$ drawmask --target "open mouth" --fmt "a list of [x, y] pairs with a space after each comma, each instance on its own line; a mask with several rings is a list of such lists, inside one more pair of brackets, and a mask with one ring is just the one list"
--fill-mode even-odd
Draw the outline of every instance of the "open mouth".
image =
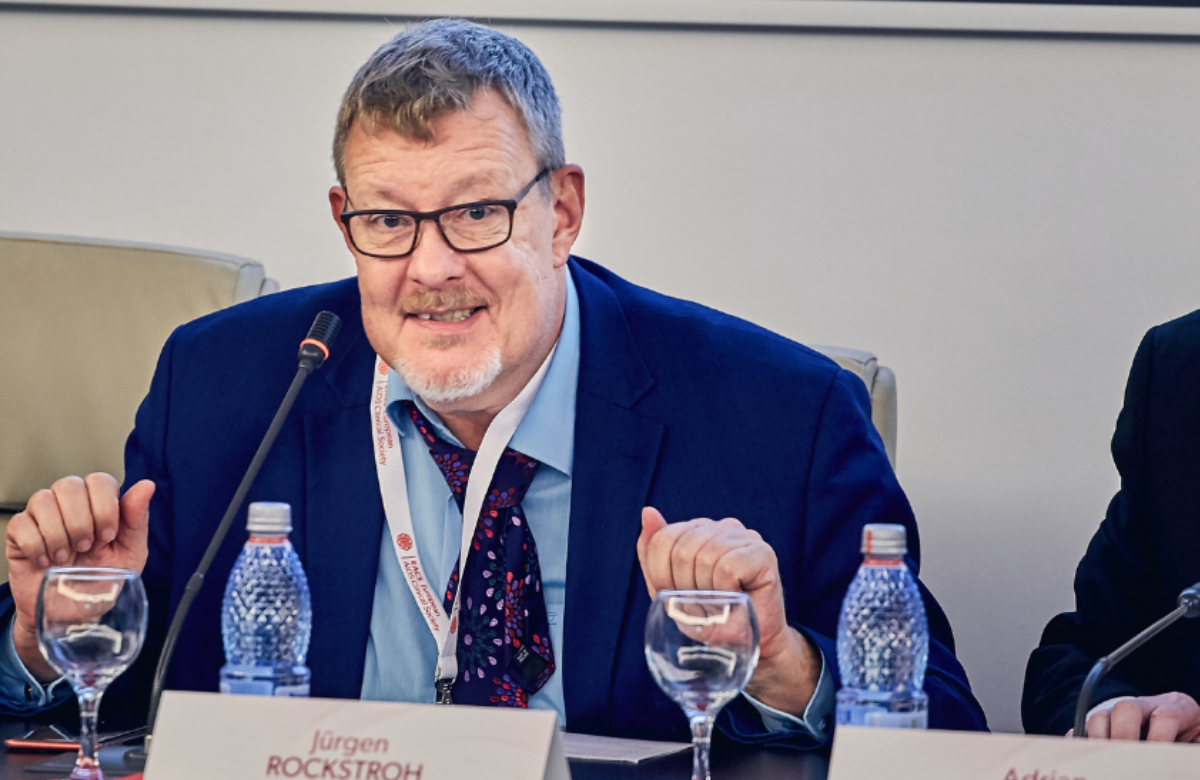
[[472, 308], [453, 309], [439, 312], [421, 312], [415, 313], [412, 315], [424, 321], [447, 322], [461, 322], [466, 320], [485, 307], [481, 306]]

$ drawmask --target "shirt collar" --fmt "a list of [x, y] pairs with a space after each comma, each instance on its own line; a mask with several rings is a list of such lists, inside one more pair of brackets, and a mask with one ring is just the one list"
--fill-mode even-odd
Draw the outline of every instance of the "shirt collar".
[[[580, 329], [578, 296], [572, 278], [568, 272], [564, 318], [556, 349], [542, 385], [510, 442], [510, 447], [570, 477], [572, 469], [577, 389], [580, 359]], [[401, 401], [411, 400], [435, 428], [438, 437], [457, 446], [462, 446], [440, 419], [406, 384], [394, 370], [389, 370], [387, 389], [387, 412], [400, 435], [405, 436], [411, 420], [401, 407]]]

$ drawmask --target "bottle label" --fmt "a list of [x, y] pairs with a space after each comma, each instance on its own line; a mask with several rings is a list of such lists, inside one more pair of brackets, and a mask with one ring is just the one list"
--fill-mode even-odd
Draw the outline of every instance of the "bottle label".
[[273, 695], [277, 697], [309, 697], [310, 693], [310, 684], [300, 684], [298, 685], [281, 685], [275, 688]]
[[221, 694], [228, 694], [266, 696], [272, 696], [275, 688], [272, 681], [243, 679], [241, 680], [221, 680], [219, 688]]
[[863, 714], [863, 725], [868, 727], [902, 729], [928, 729], [928, 711], [912, 712], [889, 712], [881, 710], [871, 710]]

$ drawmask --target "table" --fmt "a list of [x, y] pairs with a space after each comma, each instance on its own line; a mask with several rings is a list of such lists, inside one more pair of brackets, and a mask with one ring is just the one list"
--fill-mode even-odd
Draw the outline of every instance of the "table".
[[[828, 762], [822, 757], [785, 750], [732, 748], [720, 746], [712, 754], [712, 775], [715, 780], [769, 780], [773, 778], [786, 778], [790, 780], [827, 780]], [[679, 753], [633, 766], [594, 762], [569, 761], [573, 780], [689, 780], [691, 767], [691, 753]], [[52, 754], [36, 753], [4, 753], [0, 766], [0, 780], [53, 780], [53, 775], [26, 772], [23, 768], [46, 760]], [[0, 723], [0, 740], [23, 735], [32, 725], [22, 722]]]

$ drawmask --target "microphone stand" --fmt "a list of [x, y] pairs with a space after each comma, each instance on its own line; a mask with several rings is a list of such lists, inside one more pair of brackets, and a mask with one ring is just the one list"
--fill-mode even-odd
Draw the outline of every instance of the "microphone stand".
[[331, 312], [323, 311], [318, 314], [307, 336], [301, 343], [298, 369], [262, 440], [196, 570], [189, 579], [166, 636], [154, 676], [143, 749], [130, 750], [123, 759], [127, 768], [143, 768], [148, 756], [167, 673], [176, 644], [189, 611], [204, 582], [205, 576], [245, 499], [251, 485], [256, 477], [305, 381], [312, 372], [321, 366], [329, 354], [328, 349], [340, 331], [340, 318]]
[[1086, 723], [1095, 687], [1101, 679], [1121, 661], [1158, 634], [1181, 618], [1200, 616], [1200, 583], [1182, 591], [1179, 597], [1177, 608], [1145, 629], [1130, 640], [1096, 662], [1085, 679], [1078, 698], [1077, 703], [1073, 734], [1075, 738], [1087, 738]]

